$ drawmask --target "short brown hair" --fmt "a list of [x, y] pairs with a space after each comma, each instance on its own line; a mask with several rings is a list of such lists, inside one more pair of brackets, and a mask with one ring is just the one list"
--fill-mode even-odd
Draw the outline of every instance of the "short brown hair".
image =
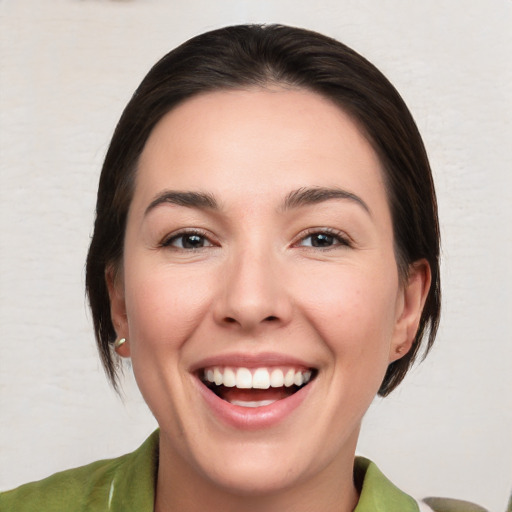
[[425, 337], [425, 355], [434, 341], [440, 317], [439, 233], [436, 198], [430, 166], [422, 140], [412, 116], [398, 92], [380, 71], [363, 57], [343, 44], [326, 36], [303, 29], [279, 25], [241, 25], [219, 29], [194, 37], [166, 55], [149, 71], [123, 112], [115, 131], [106, 156], [99, 181], [94, 232], [88, 253], [86, 269], [86, 288], [92, 312], [97, 342], [103, 365], [113, 385], [117, 388], [117, 367], [112, 345], [116, 335], [110, 313], [110, 304], [105, 275], [106, 268], [121, 265], [127, 214], [132, 198], [138, 159], [152, 130], [163, 116], [181, 102], [198, 94], [216, 90], [233, 89], [279, 84], [313, 91], [329, 99], [350, 115], [367, 137], [382, 163], [393, 224], [395, 252], [400, 277], [405, 280], [410, 264], [424, 258], [430, 265], [432, 281], [412, 348], [404, 357], [390, 364], [379, 391], [384, 397], [400, 383], [417, 356]]

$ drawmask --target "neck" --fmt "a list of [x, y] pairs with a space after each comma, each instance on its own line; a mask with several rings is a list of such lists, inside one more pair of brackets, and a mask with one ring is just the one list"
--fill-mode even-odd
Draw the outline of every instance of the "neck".
[[266, 491], [242, 492], [225, 487], [200, 473], [176, 453], [170, 453], [161, 437], [159, 464], [155, 503], [155, 512], [170, 512], [178, 510], [182, 512], [197, 512], [207, 510], [223, 510], [227, 512], [281, 512], [286, 509], [296, 512], [308, 512], [320, 510], [324, 512], [352, 512], [357, 505], [358, 494], [353, 481], [353, 469], [355, 446], [345, 457], [339, 457], [332, 461], [320, 472], [311, 477], [295, 483], [283, 489]]

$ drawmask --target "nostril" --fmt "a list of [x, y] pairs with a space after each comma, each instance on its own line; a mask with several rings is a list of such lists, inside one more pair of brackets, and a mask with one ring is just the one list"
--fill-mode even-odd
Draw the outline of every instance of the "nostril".
[[[261, 321], [264, 322], [273, 322], [278, 320], [278, 317], [273, 315], [271, 315], [266, 317]], [[224, 320], [224, 322], [229, 324], [240, 323], [235, 319], [237, 318], [229, 317], [225, 317]]]

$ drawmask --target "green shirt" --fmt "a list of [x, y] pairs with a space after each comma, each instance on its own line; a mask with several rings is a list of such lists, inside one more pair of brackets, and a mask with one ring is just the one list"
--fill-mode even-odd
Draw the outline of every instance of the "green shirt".
[[[23, 485], [13, 490], [0, 493], [0, 512], [9, 512], [153, 512], [158, 456], [159, 434], [157, 430], [136, 451], [115, 459], [99, 461], [85, 466], [57, 473], [43, 480]], [[354, 472], [355, 483], [360, 489], [360, 499], [354, 512], [418, 512], [419, 508], [415, 500], [402, 492], [389, 481], [372, 462], [361, 457], [356, 457]]]

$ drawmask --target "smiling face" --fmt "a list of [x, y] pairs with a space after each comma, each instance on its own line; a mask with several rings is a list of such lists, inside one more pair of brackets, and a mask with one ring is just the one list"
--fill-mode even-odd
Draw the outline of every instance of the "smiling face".
[[190, 99], [166, 115], [154, 129], [140, 158], [133, 200], [129, 210], [122, 267], [110, 284], [113, 321], [119, 335], [129, 340], [119, 351], [131, 357], [138, 386], [161, 427], [160, 475], [236, 493], [263, 494], [327, 480], [330, 473], [350, 483], [353, 457], [361, 420], [379, 387], [389, 363], [408, 350], [418, 321], [426, 285], [425, 272], [412, 272], [408, 287], [401, 287], [393, 247], [393, 230], [379, 159], [353, 121], [333, 103], [309, 91], [274, 89], [214, 92]]

